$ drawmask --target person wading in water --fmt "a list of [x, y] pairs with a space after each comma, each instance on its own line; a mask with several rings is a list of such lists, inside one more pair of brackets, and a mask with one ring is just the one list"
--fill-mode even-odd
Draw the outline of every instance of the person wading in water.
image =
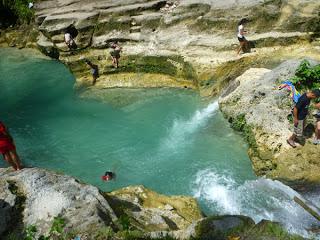
[[21, 170], [22, 168], [19, 157], [17, 154], [15, 145], [13, 139], [6, 128], [4, 124], [0, 121], [0, 153], [3, 154], [4, 160], [8, 162], [15, 170]]

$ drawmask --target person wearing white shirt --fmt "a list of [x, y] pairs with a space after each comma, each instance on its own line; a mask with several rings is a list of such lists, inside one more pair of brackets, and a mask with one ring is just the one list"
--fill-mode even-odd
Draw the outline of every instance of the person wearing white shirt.
[[77, 48], [74, 40], [73, 39], [72, 35], [68, 32], [66, 31], [64, 35], [64, 39], [66, 44], [70, 50]]
[[244, 18], [243, 19], [242, 18], [238, 24], [238, 28], [237, 35], [240, 45], [238, 49], [237, 53], [239, 56], [241, 49], [244, 53], [246, 48], [247, 50], [248, 45], [248, 42], [244, 35], [248, 32], [244, 29], [244, 24], [248, 22], [248, 20]]

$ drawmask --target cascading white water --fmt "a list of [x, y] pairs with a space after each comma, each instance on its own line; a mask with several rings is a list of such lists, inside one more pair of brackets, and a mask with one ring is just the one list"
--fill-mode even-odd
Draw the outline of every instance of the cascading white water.
[[199, 199], [203, 199], [208, 202], [211, 207], [218, 214], [239, 214], [249, 216], [257, 223], [263, 219], [275, 221], [282, 223], [289, 231], [307, 237], [311, 236], [307, 230], [320, 223], [293, 200], [294, 196], [302, 197], [292, 189], [278, 181], [262, 178], [255, 180], [246, 181], [242, 184], [239, 184], [234, 181], [232, 175], [222, 174], [218, 171], [214, 169], [207, 169], [199, 172], [193, 184], [194, 196]]
[[193, 142], [191, 137], [190, 139], [189, 136], [196, 132], [200, 128], [204, 126], [207, 122], [215, 113], [219, 108], [218, 101], [216, 100], [203, 109], [196, 111], [192, 117], [188, 119], [182, 119], [176, 118], [173, 123], [172, 128], [169, 129], [169, 134], [162, 142], [161, 151], [164, 148], [175, 150], [173, 149], [181, 148]]

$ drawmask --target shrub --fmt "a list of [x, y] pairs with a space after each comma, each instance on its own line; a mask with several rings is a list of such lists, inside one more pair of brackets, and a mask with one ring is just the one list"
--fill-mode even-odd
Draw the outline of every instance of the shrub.
[[295, 76], [291, 79], [292, 83], [296, 86], [298, 90], [308, 90], [318, 88], [320, 88], [320, 65], [317, 65], [313, 67], [311, 65], [307, 60], [303, 60], [295, 72]]
[[28, 8], [28, 4], [29, 0], [0, 0], [0, 10], [2, 7], [2, 14], [7, 15], [8, 15], [9, 19], [6, 19], [7, 16], [2, 16], [4, 22], [5, 21], [11, 21], [8, 23], [3, 25], [8, 25], [18, 23], [22, 24], [23, 23], [29, 23], [33, 17], [33, 10]]

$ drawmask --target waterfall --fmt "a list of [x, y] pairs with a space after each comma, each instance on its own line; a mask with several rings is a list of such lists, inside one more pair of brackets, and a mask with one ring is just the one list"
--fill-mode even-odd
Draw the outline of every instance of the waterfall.
[[264, 219], [279, 222], [285, 226], [289, 232], [299, 234], [305, 237], [311, 237], [307, 230], [320, 223], [292, 199], [295, 197], [303, 198], [301, 195], [289, 187], [278, 181], [262, 178], [255, 180], [248, 180], [241, 184], [234, 182], [234, 176], [221, 173], [215, 169], [207, 169], [202, 171], [198, 172], [197, 176], [193, 183], [193, 191], [196, 198], [205, 200], [217, 211], [216, 214], [236, 214], [245, 215], [251, 217], [256, 223]]
[[162, 140], [161, 150], [164, 150], [164, 148], [172, 150], [176, 150], [191, 143], [192, 143], [192, 138], [189, 137], [194, 133], [200, 128], [204, 126], [207, 122], [216, 112], [219, 108], [218, 101], [216, 100], [208, 105], [208, 106], [200, 110], [198, 110], [188, 119], [184, 119], [176, 118], [173, 123], [172, 127], [169, 129], [168, 134], [166, 138]]

